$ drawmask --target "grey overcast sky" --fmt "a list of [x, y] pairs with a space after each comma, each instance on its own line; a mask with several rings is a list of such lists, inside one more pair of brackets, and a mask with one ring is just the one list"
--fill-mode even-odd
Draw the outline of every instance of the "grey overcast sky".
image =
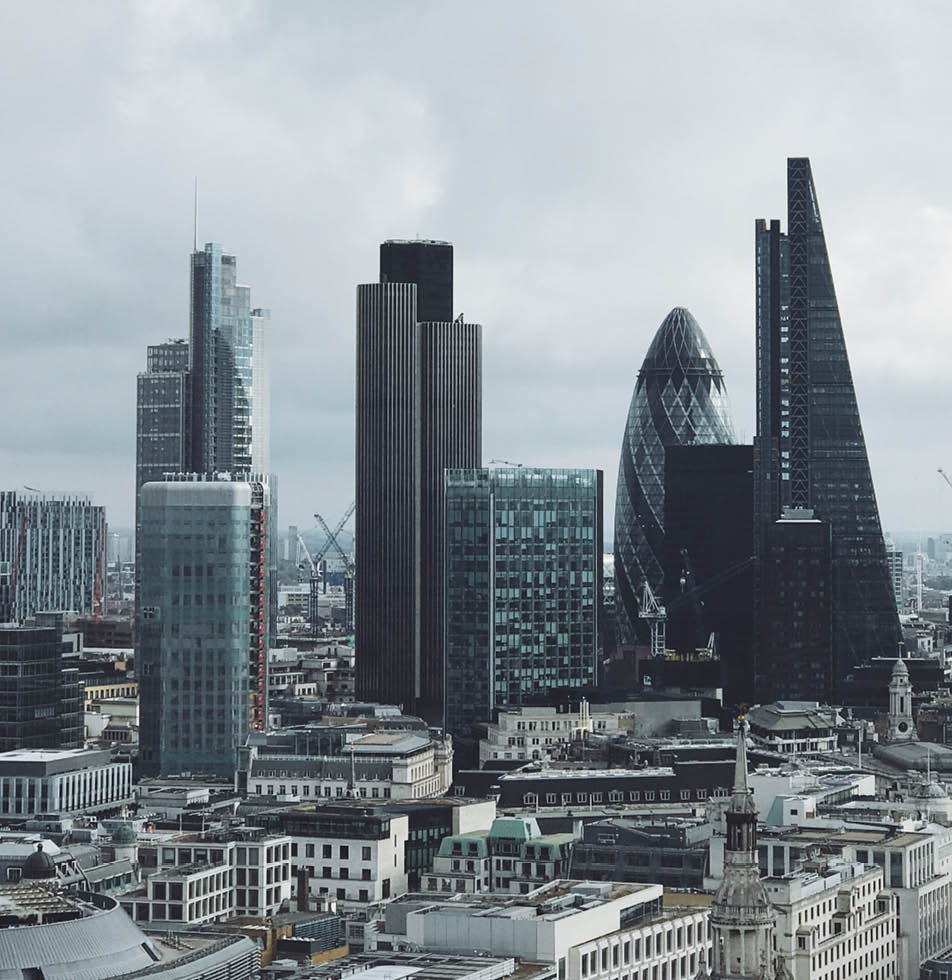
[[608, 539], [623, 426], [635, 376], [653, 333], [671, 307], [685, 304], [698, 318], [726, 375], [739, 436], [753, 437], [753, 222], [756, 217], [785, 217], [785, 158], [808, 154], [812, 161], [884, 529], [952, 528], [952, 493], [935, 471], [952, 463], [946, 423], [952, 391], [948, 363], [949, 284], [952, 280], [949, 41], [952, 15], [943, 3], [496, 2], [215, 2], [211, 0], [20, 4], [0, 5], [0, 123], [4, 221], [0, 250], [2, 317], [0, 486], [91, 491], [116, 526], [132, 524], [136, 378], [149, 343], [186, 334], [193, 177], [199, 180], [199, 241], [217, 241], [238, 257], [239, 276], [274, 317], [273, 467], [280, 477], [281, 523], [312, 527], [315, 509], [333, 521], [353, 497], [354, 285], [375, 280], [378, 242], [389, 237], [445, 237], [456, 245], [456, 310], [484, 325], [484, 458], [604, 468]]

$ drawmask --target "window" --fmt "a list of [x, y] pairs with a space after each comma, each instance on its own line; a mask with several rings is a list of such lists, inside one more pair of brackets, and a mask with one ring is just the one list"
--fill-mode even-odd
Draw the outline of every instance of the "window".
[[349, 859], [349, 845], [340, 845], [339, 850], [339, 855], [341, 860]]
[[367, 846], [362, 846], [362, 853], [361, 857], [363, 861], [371, 861], [371, 847]]

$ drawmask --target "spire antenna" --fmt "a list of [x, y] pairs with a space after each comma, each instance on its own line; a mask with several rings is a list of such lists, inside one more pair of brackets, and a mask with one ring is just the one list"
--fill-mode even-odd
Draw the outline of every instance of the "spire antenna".
[[193, 252], [197, 251], [197, 196], [198, 180], [196, 175], [194, 179], [193, 221]]
[[736, 794], [746, 795], [749, 791], [748, 778], [748, 768], [746, 750], [746, 719], [742, 717], [739, 719], [735, 767], [735, 775], [733, 791]]

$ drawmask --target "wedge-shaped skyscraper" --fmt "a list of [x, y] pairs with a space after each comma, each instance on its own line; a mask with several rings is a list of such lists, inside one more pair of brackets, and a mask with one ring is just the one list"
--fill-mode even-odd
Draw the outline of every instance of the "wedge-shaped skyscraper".
[[[755, 457], [755, 545], [759, 555], [755, 606], [760, 694], [765, 701], [771, 697], [831, 696], [852, 667], [874, 657], [896, 657], [900, 638], [898, 618], [875, 495], [809, 159], [790, 158], [787, 165], [788, 223], [786, 234], [781, 233], [779, 220], [756, 222], [757, 434]], [[769, 578], [762, 572], [772, 560], [770, 550], [771, 527], [780, 519], [817, 520], [831, 525], [832, 567], [813, 576], [828, 576], [832, 584], [832, 691], [774, 689], [773, 682], [791, 671], [779, 670], [791, 653], [768, 614], [776, 599], [762, 593]], [[811, 655], [821, 659], [827, 651], [818, 648]]]
[[620, 458], [615, 511], [614, 551], [619, 641], [632, 643], [637, 632], [639, 600], [646, 580], [658, 597], [662, 596], [664, 551], [665, 450], [671, 446], [734, 443], [734, 435], [724, 378], [702, 329], [688, 310], [677, 306], [668, 314], [655, 335], [639, 373], [629, 409]]

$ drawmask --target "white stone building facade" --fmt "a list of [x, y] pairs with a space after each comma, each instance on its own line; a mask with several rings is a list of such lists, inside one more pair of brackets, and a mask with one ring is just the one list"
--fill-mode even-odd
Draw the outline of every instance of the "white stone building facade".
[[882, 870], [878, 867], [832, 860], [827, 865], [778, 878], [766, 878], [763, 882], [775, 916], [774, 937], [779, 958], [792, 980], [905, 980], [900, 972], [897, 939], [897, 905], [895, 895], [885, 888]]

